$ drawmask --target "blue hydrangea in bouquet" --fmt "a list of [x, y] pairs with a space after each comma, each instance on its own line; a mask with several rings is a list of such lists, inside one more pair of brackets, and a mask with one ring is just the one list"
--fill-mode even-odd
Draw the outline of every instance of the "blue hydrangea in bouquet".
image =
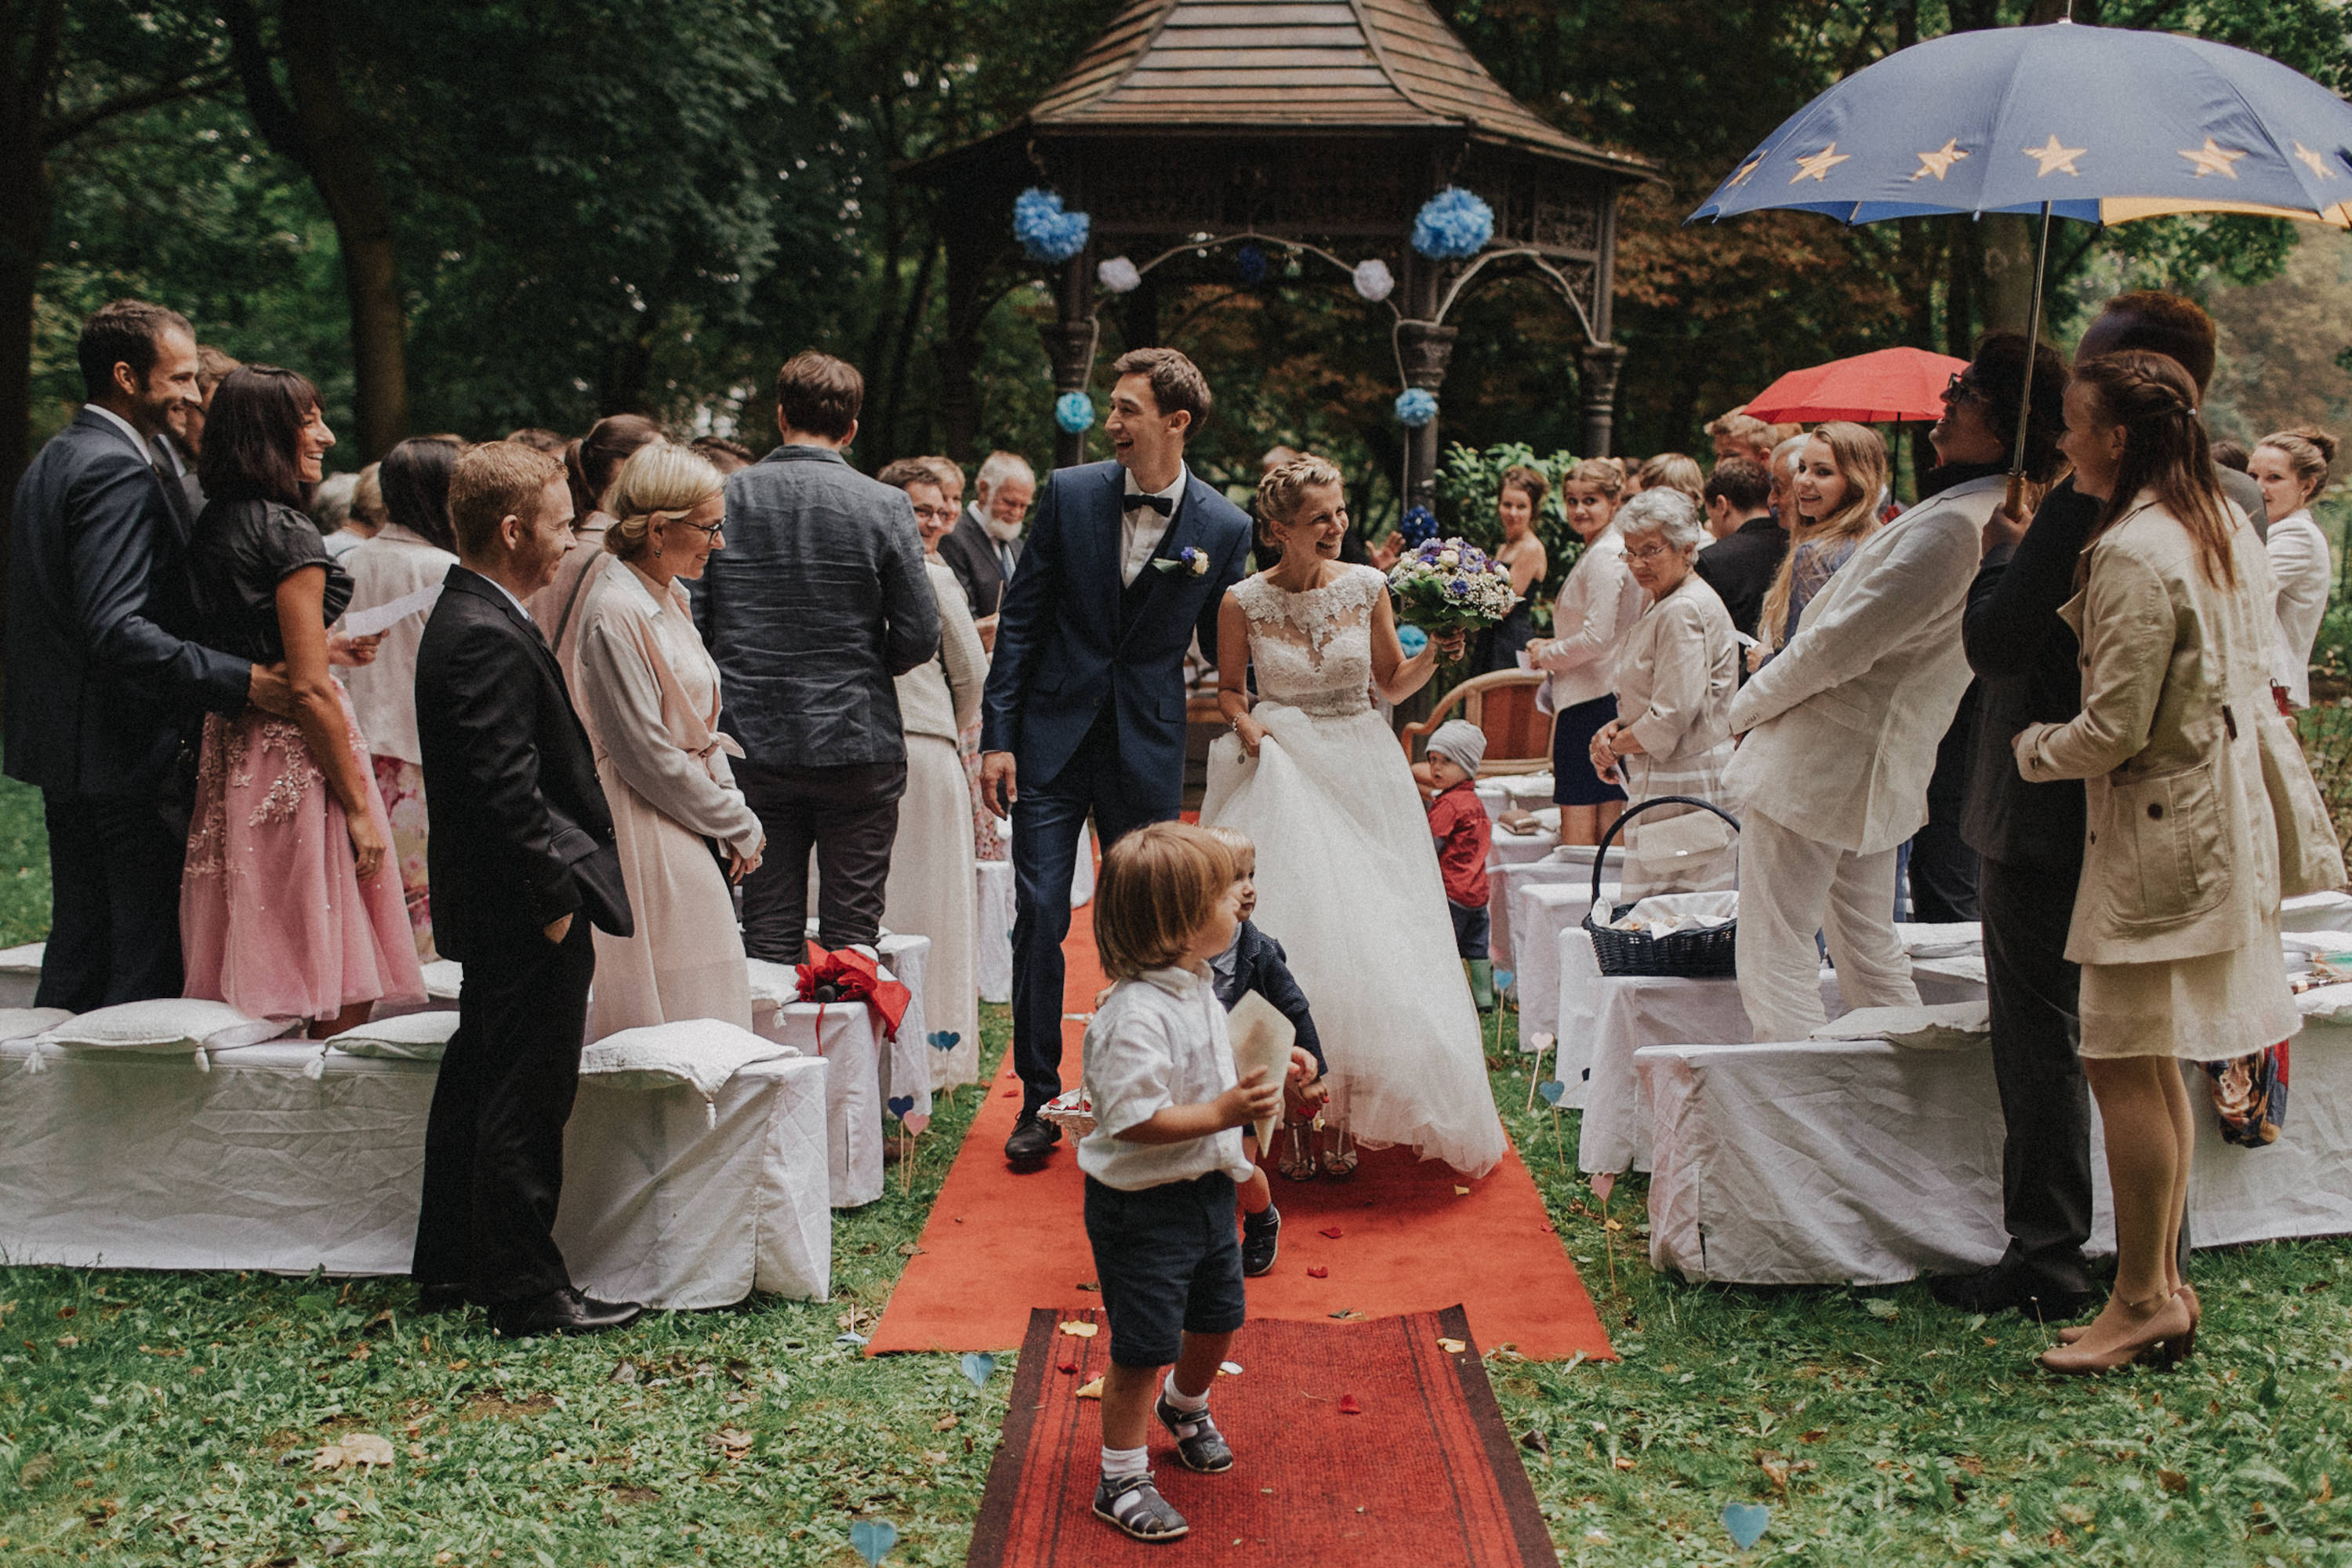
[[1400, 558], [1388, 574], [1389, 586], [1397, 598], [1400, 621], [1417, 626], [1433, 637], [1479, 630], [1503, 621], [1516, 603], [1507, 566], [1463, 539], [1426, 539]]

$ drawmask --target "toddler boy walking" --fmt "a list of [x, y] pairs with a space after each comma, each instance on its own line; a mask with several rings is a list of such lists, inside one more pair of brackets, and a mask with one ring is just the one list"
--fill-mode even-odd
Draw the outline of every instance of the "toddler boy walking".
[[1428, 805], [1430, 827], [1435, 842], [1445, 894], [1456, 934], [1458, 954], [1465, 963], [1476, 1005], [1484, 1013], [1496, 1005], [1489, 946], [1489, 859], [1493, 826], [1475, 787], [1486, 743], [1483, 731], [1466, 721], [1452, 720], [1439, 726], [1426, 744], [1428, 782], [1436, 791]]

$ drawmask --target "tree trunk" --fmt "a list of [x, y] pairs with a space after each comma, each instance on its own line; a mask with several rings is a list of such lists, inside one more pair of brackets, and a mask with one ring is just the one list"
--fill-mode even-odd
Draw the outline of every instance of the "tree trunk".
[[0, 78], [0, 572], [5, 572], [6, 542], [16, 486], [30, 458], [30, 374], [37, 277], [53, 216], [53, 187], [47, 163], [43, 119], [54, 83], [65, 0], [46, 0], [27, 13], [17, 13], [0, 37], [7, 73]]

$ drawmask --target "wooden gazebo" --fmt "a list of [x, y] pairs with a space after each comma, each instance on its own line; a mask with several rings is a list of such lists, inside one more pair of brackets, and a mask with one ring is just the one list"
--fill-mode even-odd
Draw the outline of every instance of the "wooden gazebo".
[[[1006, 262], [1052, 277], [1060, 308], [1046, 333], [1057, 393], [1087, 390], [1095, 360], [1097, 311], [1116, 297], [1130, 344], [1157, 342], [1157, 300], [1162, 284], [1201, 276], [1219, 246], [1286, 247], [1346, 268], [1376, 258], [1391, 269], [1395, 325], [1403, 384], [1439, 391], [1456, 332], [1444, 317], [1471, 282], [1516, 269], [1538, 271], [1559, 290], [1582, 326], [1583, 452], [1606, 454], [1622, 350], [1610, 340], [1616, 204], [1627, 184], [1656, 177], [1647, 161], [1570, 138], [1506, 93], [1423, 0], [1137, 0], [1033, 109], [1002, 132], [910, 165], [900, 176], [941, 190], [948, 266], [948, 336], [941, 355], [951, 442], [966, 456], [977, 426], [974, 384], [980, 321]], [[1416, 212], [1449, 185], [1473, 192], [1493, 210], [1493, 237], [1476, 257], [1433, 261], [1410, 244]], [[1091, 220], [1087, 247], [1055, 268], [1031, 259], [1014, 244], [1010, 216], [1017, 193], [1044, 186]], [[1438, 430], [1433, 421], [1409, 433], [1407, 496], [1425, 500], [1433, 487]], [[1142, 281], [1119, 297], [1097, 283], [1098, 262], [1118, 256], [1141, 263]], [[1084, 461], [1085, 431], [1062, 432], [1056, 463]]]

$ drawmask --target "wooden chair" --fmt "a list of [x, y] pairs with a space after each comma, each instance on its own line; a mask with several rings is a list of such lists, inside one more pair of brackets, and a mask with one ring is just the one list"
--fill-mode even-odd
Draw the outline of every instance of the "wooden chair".
[[1414, 759], [1422, 742], [1441, 724], [1457, 716], [1477, 726], [1486, 737], [1487, 750], [1481, 771], [1484, 775], [1533, 773], [1551, 767], [1554, 716], [1538, 710], [1535, 698], [1549, 677], [1540, 672], [1510, 670], [1479, 675], [1452, 689], [1439, 701], [1426, 720], [1406, 725], [1399, 735], [1409, 761]]

